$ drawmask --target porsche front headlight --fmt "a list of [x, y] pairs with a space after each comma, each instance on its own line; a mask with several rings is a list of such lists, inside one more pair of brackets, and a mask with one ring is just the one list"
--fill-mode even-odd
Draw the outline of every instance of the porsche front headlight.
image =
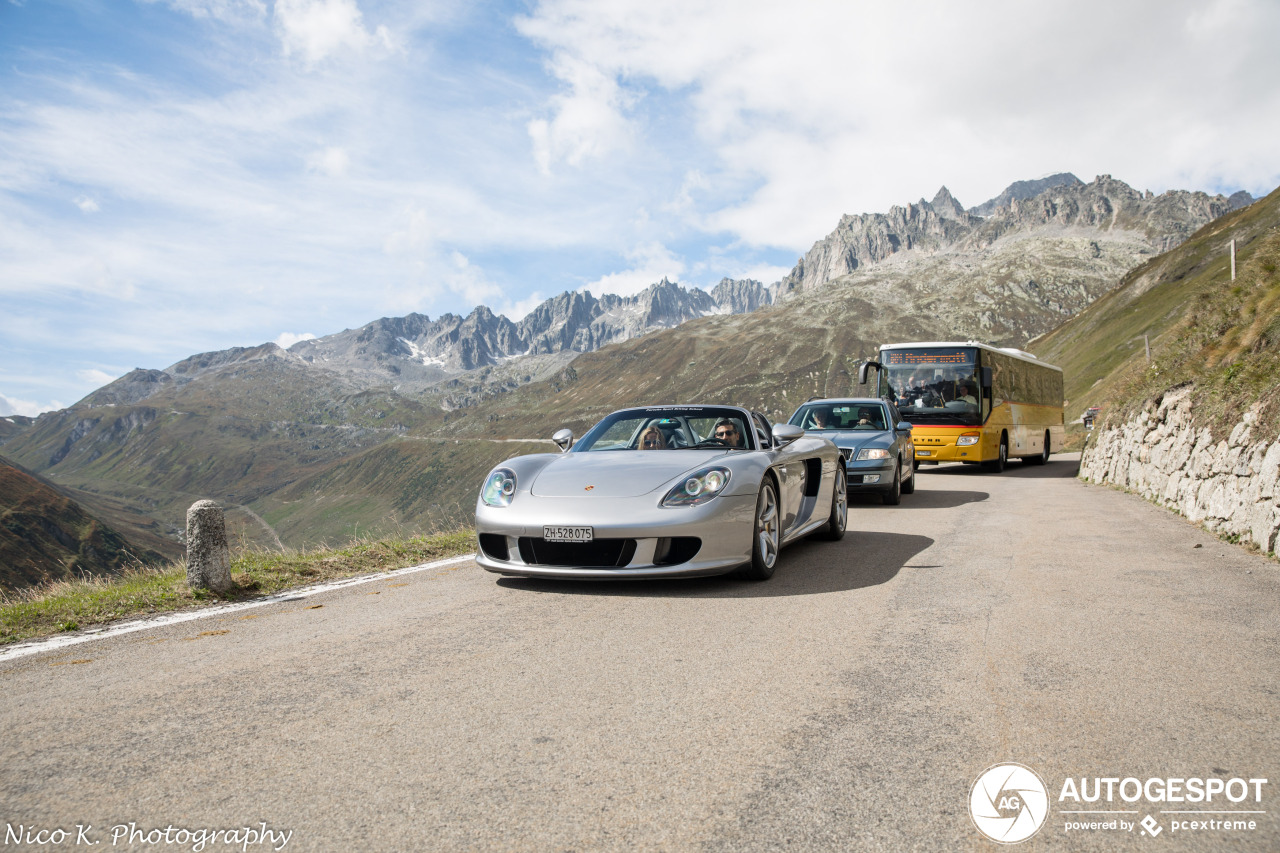
[[731, 478], [731, 472], [726, 468], [717, 466], [700, 470], [685, 478], [664, 497], [661, 505], [670, 507], [699, 505], [712, 499], [722, 492]]
[[490, 473], [484, 484], [481, 497], [484, 504], [493, 507], [504, 507], [510, 504], [516, 490], [516, 477], [514, 472], [506, 468], [499, 468]]

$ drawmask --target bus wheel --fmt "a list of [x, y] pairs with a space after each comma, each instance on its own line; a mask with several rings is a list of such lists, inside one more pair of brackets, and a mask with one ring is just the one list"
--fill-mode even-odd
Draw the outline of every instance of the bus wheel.
[[890, 488], [882, 493], [882, 500], [884, 505], [895, 506], [901, 503], [902, 486], [901, 481], [901, 462], [899, 461], [894, 471], [892, 478], [892, 484]]
[[1042, 453], [1032, 457], [1026, 457], [1024, 461], [1037, 465], [1045, 465], [1049, 460], [1051, 449], [1051, 438], [1050, 434], [1047, 430], [1044, 435], [1044, 441]]
[[986, 470], [992, 473], [1001, 473], [1005, 468], [1008, 457], [1008, 440], [1006, 434], [1002, 434], [997, 459], [984, 463]]

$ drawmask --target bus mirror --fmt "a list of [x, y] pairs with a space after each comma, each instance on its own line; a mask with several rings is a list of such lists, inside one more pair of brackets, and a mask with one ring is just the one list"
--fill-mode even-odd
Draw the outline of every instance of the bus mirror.
[[990, 390], [993, 383], [992, 368], [988, 367], [982, 367], [980, 370], [980, 379], [983, 390]]
[[868, 373], [871, 366], [875, 366], [879, 369], [883, 368], [880, 363], [873, 361], [865, 361], [859, 367], [858, 374], [859, 384], [863, 385], [867, 384]]

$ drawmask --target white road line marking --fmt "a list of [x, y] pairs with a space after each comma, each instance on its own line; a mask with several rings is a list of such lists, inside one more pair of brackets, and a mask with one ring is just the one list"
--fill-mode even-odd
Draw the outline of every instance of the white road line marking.
[[354, 577], [286, 591], [252, 601], [222, 605], [203, 609], [165, 614], [120, 624], [88, 629], [75, 633], [22, 642], [0, 651], [0, 662], [67, 647], [95, 640], [251, 609], [275, 603], [309, 597], [329, 591], [472, 560], [477, 555], [469, 554], [383, 573]]

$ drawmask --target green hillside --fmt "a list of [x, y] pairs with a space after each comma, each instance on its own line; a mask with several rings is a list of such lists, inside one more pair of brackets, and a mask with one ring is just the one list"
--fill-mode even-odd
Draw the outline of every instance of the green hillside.
[[[94, 513], [138, 541], [173, 558], [182, 555], [176, 539], [185, 524], [185, 510], [198, 499], [215, 499], [228, 508], [229, 536], [247, 546], [278, 548], [278, 537], [244, 508], [257, 499], [421, 425], [444, 415], [384, 389], [354, 393], [337, 385], [317, 385], [314, 375], [283, 359], [262, 359], [181, 387], [171, 387], [139, 404], [84, 406], [42, 416], [4, 448], [16, 461], [56, 483]], [[165, 540], [168, 547], [147, 539], [150, 535]]]
[[[1194, 416], [1217, 434], [1229, 429], [1248, 407], [1261, 400], [1263, 423], [1280, 424], [1280, 278], [1280, 194], [1279, 190], [1206, 226], [1179, 247], [1130, 272], [1116, 288], [1073, 319], [1033, 342], [1028, 348], [1042, 358], [1065, 369], [1069, 422], [1090, 406], [1102, 407], [1104, 417], [1116, 423], [1172, 387], [1193, 382], [1200, 390]], [[1237, 281], [1231, 282], [1229, 243], [1236, 240]], [[1151, 362], [1147, 362], [1143, 334], [1150, 340]]]
[[306, 477], [255, 502], [252, 507], [284, 540], [299, 548], [332, 545], [361, 537], [402, 536], [411, 531], [455, 529], [472, 524], [478, 485], [493, 466], [514, 455], [559, 451], [548, 441], [497, 442], [481, 439], [402, 438], [391, 441], [334, 464], [318, 474]]
[[132, 544], [110, 527], [85, 512], [79, 505], [33, 475], [0, 458], [0, 591], [12, 591], [38, 585], [47, 581], [88, 576], [115, 575], [132, 566], [162, 561], [161, 555]]

